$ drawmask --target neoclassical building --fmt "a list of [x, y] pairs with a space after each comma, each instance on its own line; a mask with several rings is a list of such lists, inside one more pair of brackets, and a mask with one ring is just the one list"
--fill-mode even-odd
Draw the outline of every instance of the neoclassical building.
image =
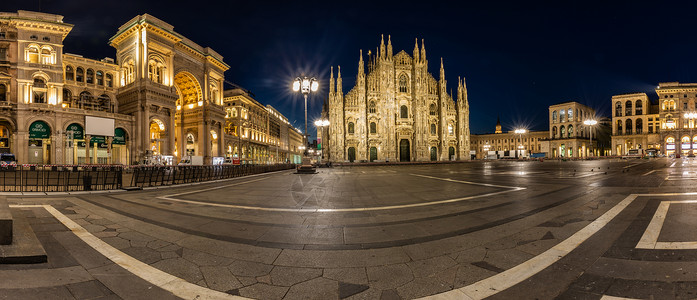
[[515, 133], [515, 129], [504, 133], [499, 120], [497, 120], [494, 133], [482, 134], [471, 134], [471, 151], [476, 159], [493, 159], [505, 157], [528, 157], [532, 154], [546, 152], [549, 144], [549, 131], [527, 131], [521, 134]]
[[[210, 48], [201, 46], [174, 31], [173, 26], [148, 14], [137, 16], [125, 23], [108, 42], [116, 49], [116, 59], [106, 58], [99, 60], [85, 58], [80, 55], [64, 53], [63, 42], [74, 26], [63, 22], [63, 16], [22, 10], [15, 13], [0, 12], [0, 152], [15, 154], [19, 163], [44, 164], [80, 164], [84, 163], [105, 164], [132, 164], [151, 157], [173, 156], [175, 163], [183, 155], [205, 156], [204, 162], [210, 162], [212, 157], [233, 156], [232, 145], [233, 135], [224, 129], [230, 123], [223, 99], [224, 73], [228, 68], [219, 54]], [[254, 125], [253, 129], [263, 131], [266, 139], [260, 140], [261, 153], [268, 153], [268, 147], [281, 143], [275, 124], [288, 126], [281, 116], [262, 126]], [[250, 157], [250, 152], [239, 153], [248, 163], [262, 163], [282, 161], [279, 157], [265, 155]], [[287, 133], [286, 140], [296, 140], [296, 136]], [[263, 105], [259, 110], [263, 114], [270, 114]], [[91, 126], [89, 120], [99, 120]], [[287, 141], [287, 149], [293, 149]]]
[[330, 120], [328, 148], [330, 161], [428, 161], [465, 160], [470, 158], [469, 109], [465, 81], [458, 78], [457, 101], [448, 93], [443, 62], [441, 58], [439, 80], [428, 72], [428, 62], [423, 41], [419, 50], [418, 40], [411, 56], [404, 51], [394, 54], [389, 35], [387, 44], [382, 40], [378, 49], [374, 55], [368, 51], [367, 74], [361, 49], [355, 86], [344, 95], [340, 66], [335, 80], [332, 67], [328, 105], [325, 109]]
[[697, 111], [697, 84], [693, 83], [666, 82], [659, 84], [655, 91], [658, 97], [658, 101], [652, 104], [645, 93], [638, 93], [612, 96], [613, 114], [613, 133], [612, 142], [614, 155], [623, 155], [628, 154], [630, 150], [639, 149], [667, 155], [686, 156], [692, 154], [697, 154], [697, 120], [694, 115]]
[[[600, 124], [596, 124], [596, 128], [584, 124], [585, 120], [593, 119], [598, 120], [594, 109], [580, 103], [572, 101], [557, 104], [549, 106], [549, 121], [550, 127], [549, 131], [550, 147], [549, 157], [560, 157], [565, 158], [595, 156], [603, 155], [599, 151], [597, 144], [598, 139], [597, 134]], [[596, 138], [592, 146], [590, 136], [592, 130]], [[592, 155], [590, 151], [593, 151]]]

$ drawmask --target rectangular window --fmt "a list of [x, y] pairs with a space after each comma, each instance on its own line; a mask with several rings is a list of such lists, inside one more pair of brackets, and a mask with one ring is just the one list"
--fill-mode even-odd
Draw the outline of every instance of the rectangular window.
[[0, 48], [0, 61], [6, 61], [7, 59], [7, 49], [5, 48]]
[[649, 126], [648, 129], [648, 133], [653, 133], [653, 126]]
[[688, 103], [683, 103], [683, 109], [686, 110], [687, 110]]
[[0, 39], [5, 39], [6, 37], [6, 32], [0, 32]]

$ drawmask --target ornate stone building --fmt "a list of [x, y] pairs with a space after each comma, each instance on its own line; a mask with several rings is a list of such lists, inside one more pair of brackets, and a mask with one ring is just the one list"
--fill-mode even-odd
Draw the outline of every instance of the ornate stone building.
[[389, 35], [387, 44], [382, 41], [374, 56], [368, 51], [367, 75], [361, 49], [355, 86], [344, 96], [340, 66], [335, 80], [332, 67], [328, 102], [329, 130], [329, 161], [424, 161], [465, 160], [470, 158], [469, 109], [465, 81], [458, 78], [457, 103], [448, 92], [443, 63], [441, 58], [439, 80], [428, 72], [428, 62], [423, 41], [420, 48], [415, 44], [412, 56], [403, 51], [394, 55]]
[[[594, 109], [577, 102], [565, 102], [549, 106], [549, 121], [550, 127], [549, 131], [550, 145], [550, 150], [549, 157], [558, 157], [565, 158], [595, 156], [601, 155], [596, 145], [591, 146], [590, 135], [592, 129], [594, 133], [598, 130], [584, 124], [584, 121], [590, 119], [597, 119]], [[596, 140], [592, 143], [597, 144], [597, 135]], [[593, 151], [592, 156], [590, 151]]]
[[[63, 16], [36, 12], [20, 11], [14, 13], [0, 12], [0, 152], [15, 154], [19, 163], [53, 164], [111, 163], [132, 164], [153, 156], [173, 156], [176, 163], [182, 155], [204, 155], [206, 163], [216, 156], [232, 156], [232, 144], [225, 141], [234, 138], [224, 130], [227, 123], [223, 100], [224, 73], [228, 68], [220, 55], [210, 48], [200, 46], [173, 30], [173, 26], [147, 14], [137, 16], [125, 23], [109, 41], [116, 50], [116, 60], [108, 58], [97, 60], [85, 58], [79, 55], [64, 53], [62, 43], [74, 26], [63, 22]], [[270, 127], [268, 117], [264, 117], [263, 125], [253, 127], [262, 154], [247, 161], [257, 163], [281, 161], [269, 155], [268, 146], [279, 144], [275, 125]], [[113, 123], [113, 135], [110, 128], [102, 135], [89, 136], [88, 116]], [[259, 105], [259, 114], [268, 116], [268, 108]], [[296, 142], [297, 136], [286, 134], [288, 141]], [[298, 149], [290, 146], [292, 142], [286, 142], [288, 149]], [[280, 126], [288, 122], [272, 121]], [[274, 137], [269, 134], [270, 128], [274, 128]]]

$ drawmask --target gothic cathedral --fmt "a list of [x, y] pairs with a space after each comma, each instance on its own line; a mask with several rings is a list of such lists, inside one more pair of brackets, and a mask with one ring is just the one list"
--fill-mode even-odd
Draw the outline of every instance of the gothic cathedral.
[[379, 48], [373, 56], [368, 51], [368, 73], [364, 72], [364, 61], [361, 49], [355, 85], [345, 96], [342, 91], [342, 82], [340, 66], [335, 80], [332, 66], [328, 102], [329, 130], [329, 160], [336, 162], [351, 161], [430, 161], [469, 160], [470, 156], [469, 108], [465, 80], [458, 78], [457, 103], [447, 91], [442, 57], [438, 81], [428, 71], [428, 63], [423, 39], [420, 50], [416, 41], [412, 57], [402, 50], [394, 56], [390, 36], [386, 45], [383, 38]]

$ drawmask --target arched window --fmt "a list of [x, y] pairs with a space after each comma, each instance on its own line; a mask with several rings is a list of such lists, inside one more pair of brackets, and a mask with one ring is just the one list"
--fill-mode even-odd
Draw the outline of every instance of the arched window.
[[574, 125], [569, 125], [567, 131], [568, 129], [568, 136], [569, 138], [573, 138], [574, 137], [573, 126]]
[[641, 134], [643, 131], [643, 123], [642, 119], [637, 119], [635, 125], [635, 133], [637, 134]]
[[454, 136], [454, 126], [452, 124], [448, 124], [448, 134], [452, 136], [453, 134]]
[[99, 96], [98, 99], [99, 110], [109, 112], [113, 112], [112, 109], [112, 105], [110, 96], [106, 95], [107, 94], [103, 94]]
[[580, 120], [581, 120], [579, 113], [579, 111], [580, 110], [576, 109], [575, 114], [577, 121]]
[[99, 70], [96, 73], [96, 81], [97, 85], [104, 85], [104, 75], [103, 71]]
[[573, 113], [573, 109], [569, 108], [568, 111], [568, 115], [567, 117], [569, 122], [572, 122], [574, 120], [573, 117], [574, 116]]
[[32, 86], [33, 92], [33, 103], [46, 103], [46, 95], [47, 91], [46, 84], [44, 80], [45, 79], [40, 78], [36, 77], [38, 78], [34, 78], [33, 87]]
[[165, 68], [163, 63], [159, 60], [155, 59], [151, 59], [148, 64], [148, 78], [154, 82], [162, 84], [163, 82], [164, 70]]
[[113, 87], [113, 76], [109, 73], [107, 73], [106, 76], [106, 86], [109, 87]]
[[635, 115], [642, 115], [643, 113], [643, 104], [641, 100], [637, 100], [635, 104]]
[[130, 83], [134, 82], [135, 76], [135, 67], [134, 63], [132, 59], [127, 60], [122, 67], [124, 85], [130, 84]]
[[552, 112], [552, 122], [555, 123], [557, 122], [557, 112], [556, 110]]
[[563, 109], [561, 110], [560, 111], [560, 122], [565, 122], [566, 120], [566, 111], [567, 110]]
[[84, 82], [84, 69], [82, 67], [78, 67], [76, 70], [76, 81], [79, 82]]
[[560, 129], [560, 138], [566, 138], [566, 132], [565, 128], [566, 130], [565, 126], [561, 126]]
[[30, 46], [27, 50], [27, 55], [26, 60], [30, 63], [39, 63], [39, 50], [37, 46]]
[[377, 130], [376, 124], [375, 122], [371, 122], [370, 125], [370, 132], [371, 134], [375, 134]]
[[53, 63], [52, 54], [51, 55], [52, 49], [48, 47], [45, 47], [41, 49], [41, 63], [44, 64], [51, 64]]
[[552, 138], [557, 138], [557, 127], [555, 126], [553, 127], [552, 128]]
[[436, 116], [437, 114], [437, 110], [436, 105], [432, 103], [431, 105], [430, 103], [429, 110], [429, 114], [432, 116]]
[[407, 106], [403, 105], [400, 108], [400, 117], [403, 118], [408, 118], [408, 111]]
[[622, 120], [617, 120], [616, 125], [617, 128], [615, 129], [617, 130], [616, 133], [617, 135], [621, 135], [623, 134], [623, 130], [622, 129], [623, 125]]
[[621, 117], [622, 115], [622, 106], [621, 102], [617, 101], [615, 104], [615, 117]]
[[72, 102], [72, 94], [70, 90], [66, 88], [64, 88], [63, 91], [63, 102], [69, 105], [70, 102]]
[[65, 72], [65, 76], [66, 80], [74, 81], [74, 70], [72, 66], [66, 66]]
[[0, 101], [7, 101], [7, 88], [5, 84], [0, 84]]
[[625, 102], [625, 116], [631, 116], [632, 114], [632, 102], [628, 100], [628, 101]]
[[353, 122], [349, 122], [348, 125], [348, 134], [354, 134], [355, 129], [354, 128], [354, 124]]
[[404, 93], [408, 92], [408, 84], [407, 82], [408, 80], [406, 75], [402, 74], [399, 78], [399, 92], [403, 92]]
[[431, 125], [430, 123], [430, 131], [431, 135], [436, 135], [436, 124], [432, 123]]
[[376, 113], [376, 102], [374, 101], [370, 101], [369, 106], [369, 113]]
[[88, 69], [86, 73], [86, 83], [91, 84], [95, 83], [94, 82], [94, 71], [92, 69]]
[[632, 121], [631, 119], [627, 119], [625, 123], [625, 131], [627, 135], [632, 134]]

